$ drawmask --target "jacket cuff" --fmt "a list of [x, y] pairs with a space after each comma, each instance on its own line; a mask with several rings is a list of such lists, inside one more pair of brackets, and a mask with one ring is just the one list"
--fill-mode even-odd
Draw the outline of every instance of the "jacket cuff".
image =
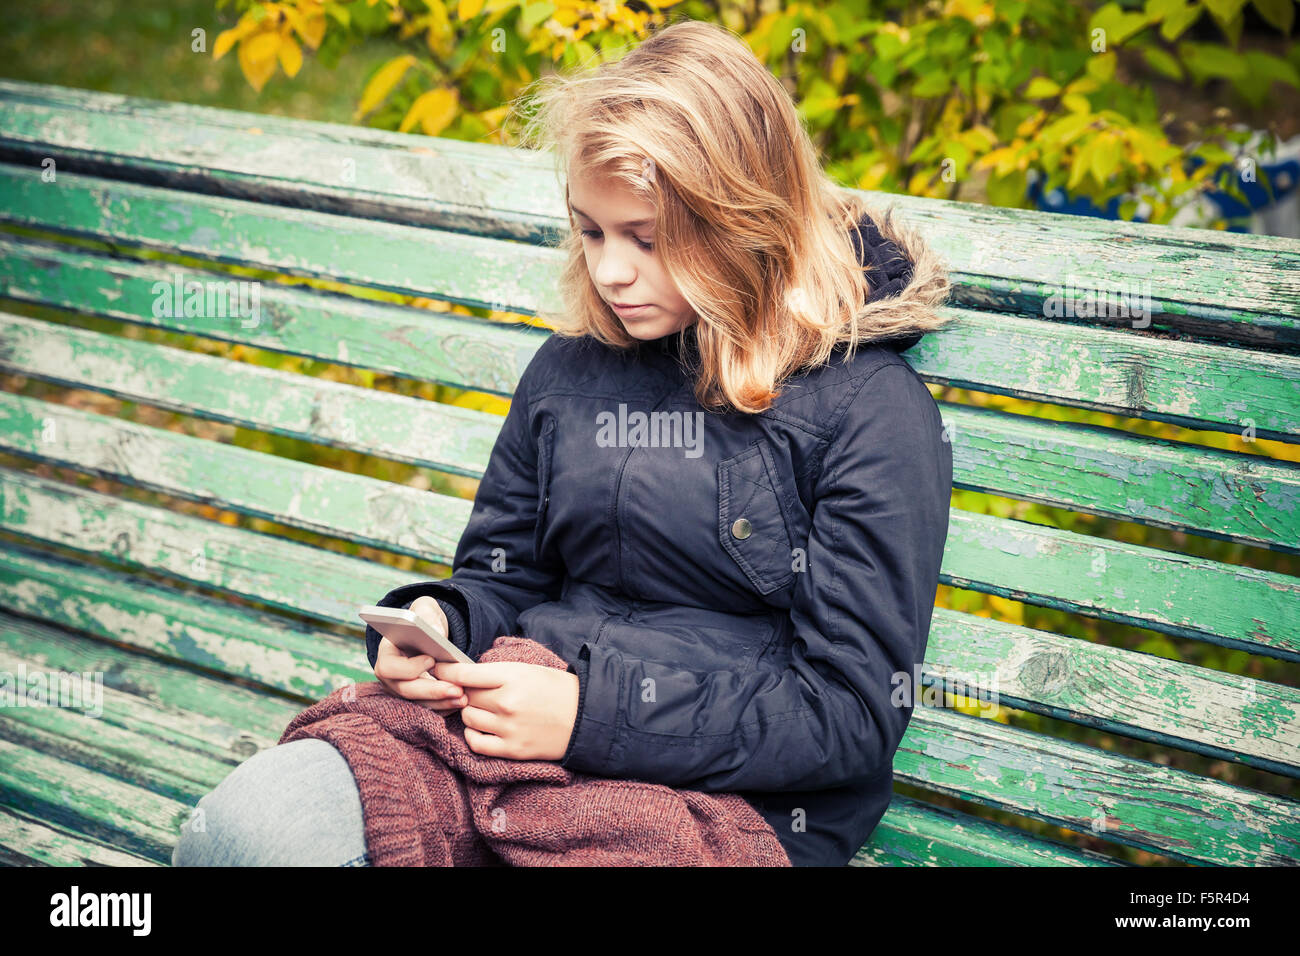
[[622, 701], [623, 665], [621, 655], [611, 649], [584, 643], [573, 666], [580, 679], [579, 711], [568, 748], [560, 762], [566, 769], [598, 775], [612, 775], [610, 760], [614, 745], [614, 734]]
[[[467, 599], [452, 585], [434, 581], [426, 582], [416, 582], [398, 587], [377, 602], [377, 606], [409, 609], [414, 600], [423, 596], [434, 597], [447, 615], [450, 640], [473, 658], [470, 648], [472, 632], [470, 625], [471, 619]], [[368, 624], [366, 631], [367, 655], [372, 671], [376, 663], [378, 648], [383, 636]]]

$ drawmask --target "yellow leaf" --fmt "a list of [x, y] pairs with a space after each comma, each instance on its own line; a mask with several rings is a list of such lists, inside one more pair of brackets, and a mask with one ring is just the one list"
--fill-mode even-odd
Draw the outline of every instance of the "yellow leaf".
[[300, 69], [303, 61], [300, 47], [291, 37], [285, 36], [277, 52], [280, 64], [287, 76], [294, 77]]
[[215, 42], [213, 53], [214, 60], [219, 59], [238, 41], [255, 30], [259, 25], [248, 16], [245, 16], [236, 26], [219, 34]]
[[1060, 90], [1060, 86], [1048, 78], [1039, 76], [1031, 79], [1023, 95], [1028, 99], [1037, 99], [1055, 96]]
[[474, 19], [482, 10], [486, 0], [459, 0], [457, 15], [460, 21], [465, 22]]
[[[238, 50], [238, 58], [241, 69], [246, 79], [256, 91], [261, 92], [266, 83], [276, 70], [276, 61], [273, 48], [271, 57], [263, 59], [254, 59], [250, 54], [251, 42], [246, 41], [240, 44]], [[271, 39], [278, 45], [279, 39], [278, 35], [270, 34]], [[265, 35], [261, 35], [256, 40], [263, 40]]]
[[278, 32], [271, 30], [263, 32], [241, 44], [240, 50], [241, 54], [246, 53], [248, 60], [253, 63], [260, 63], [268, 60], [272, 61], [272, 67], [279, 46], [281, 42], [281, 37]]
[[377, 71], [364, 90], [361, 101], [353, 119], [359, 119], [373, 110], [387, 97], [408, 71], [417, 61], [413, 55], [407, 54], [392, 59]]
[[318, 49], [323, 38], [326, 26], [325, 16], [322, 10], [314, 4], [301, 10], [290, 7], [284, 7], [285, 15], [304, 43], [313, 50]]
[[425, 93], [418, 97], [402, 121], [399, 132], [407, 132], [416, 122], [420, 122], [426, 135], [437, 136], [454, 120], [458, 107], [458, 94], [455, 90], [440, 88]]

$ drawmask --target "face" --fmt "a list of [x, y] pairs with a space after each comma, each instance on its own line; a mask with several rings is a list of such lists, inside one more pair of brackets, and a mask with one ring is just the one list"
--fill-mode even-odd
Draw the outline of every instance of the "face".
[[[588, 271], [595, 287], [631, 337], [646, 341], [669, 335], [697, 321], [697, 316], [666, 273], [655, 248], [654, 223], [655, 207], [614, 180], [571, 169], [568, 182], [571, 215], [581, 233]], [[639, 307], [634, 309], [613, 308], [616, 304]]]

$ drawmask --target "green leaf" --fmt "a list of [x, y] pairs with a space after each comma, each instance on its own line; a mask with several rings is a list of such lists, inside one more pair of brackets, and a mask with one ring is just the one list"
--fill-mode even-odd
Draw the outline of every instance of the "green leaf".
[[912, 95], [923, 98], [936, 97], [949, 91], [953, 87], [952, 78], [941, 70], [935, 69], [926, 72], [913, 88]]
[[1114, 51], [1109, 51], [1103, 54], [1093, 54], [1087, 62], [1086, 71], [1088, 75], [1100, 83], [1106, 83], [1113, 79], [1116, 68], [1117, 56]]
[[1059, 84], [1052, 80], [1041, 76], [1036, 76], [1031, 79], [1023, 95], [1028, 99], [1043, 99], [1057, 95], [1061, 88]]
[[1110, 133], [1104, 133], [1098, 137], [1091, 158], [1091, 170], [1093, 177], [1099, 185], [1105, 186], [1110, 180], [1119, 167], [1121, 156], [1121, 143], [1115, 135]]
[[1220, 45], [1195, 43], [1188, 41], [1179, 44], [1179, 51], [1183, 62], [1198, 80], [1208, 77], [1220, 77], [1232, 79], [1244, 76], [1247, 70], [1247, 60], [1242, 56]]
[[540, 0], [540, 2], [529, 3], [525, 5], [519, 19], [519, 23], [522, 33], [526, 35], [531, 33], [535, 27], [551, 16], [558, 8], [549, 0]]
[[1142, 52], [1147, 64], [1160, 73], [1174, 80], [1183, 80], [1184, 72], [1176, 58], [1161, 47], [1145, 47]]
[[1247, 0], [1203, 0], [1204, 6], [1216, 17], [1222, 21], [1226, 22], [1231, 20], [1240, 13]]
[[1070, 166], [1069, 176], [1066, 182], [1066, 187], [1069, 192], [1074, 192], [1084, 177], [1090, 172], [1092, 163], [1092, 156], [1097, 144], [1097, 139], [1093, 138], [1076, 151]]
[[1253, 0], [1253, 5], [1263, 19], [1280, 30], [1284, 34], [1289, 36], [1294, 22], [1295, 6], [1293, 0]]
[[1261, 76], [1268, 79], [1280, 81], [1296, 87], [1300, 87], [1300, 72], [1295, 65], [1277, 56], [1260, 51], [1251, 50], [1244, 54], [1250, 74]]
[[1185, 4], [1182, 0], [1177, 0], [1174, 4], [1164, 11], [1160, 31], [1162, 38], [1169, 42], [1173, 42], [1202, 15], [1203, 7], [1198, 3]]
[[1149, 20], [1145, 13], [1125, 13], [1117, 3], [1112, 2], [1105, 5], [1096, 11], [1090, 20], [1088, 28], [1090, 36], [1095, 29], [1104, 29], [1107, 51], [1113, 46], [1121, 44], [1148, 24]]

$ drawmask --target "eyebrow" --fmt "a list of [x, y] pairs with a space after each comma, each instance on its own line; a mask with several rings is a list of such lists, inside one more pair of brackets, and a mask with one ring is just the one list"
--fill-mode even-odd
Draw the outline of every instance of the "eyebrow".
[[[635, 227], [654, 224], [654, 218], [634, 220], [615, 224], [616, 226], [625, 227]], [[578, 209], [577, 207], [570, 204], [572, 211], [594, 222], [595, 221], [592, 217]]]

